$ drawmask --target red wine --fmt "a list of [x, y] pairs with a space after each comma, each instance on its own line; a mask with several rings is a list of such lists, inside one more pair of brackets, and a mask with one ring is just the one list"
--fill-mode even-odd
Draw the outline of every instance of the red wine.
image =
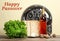
[[39, 24], [40, 28], [40, 34], [47, 34], [46, 29], [47, 25], [46, 27], [47, 23], [46, 22], [46, 17], [43, 16], [41, 17], [39, 23], [40, 21], [40, 26]]
[[40, 24], [39, 27], [40, 25], [40, 34], [47, 34], [46, 29], [47, 25], [46, 18], [45, 10], [43, 8], [42, 11], [40, 18], [40, 22], [39, 20]]

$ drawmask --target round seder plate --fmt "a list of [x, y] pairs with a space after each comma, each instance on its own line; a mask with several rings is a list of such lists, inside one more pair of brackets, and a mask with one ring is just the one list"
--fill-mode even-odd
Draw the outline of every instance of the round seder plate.
[[50, 11], [45, 7], [40, 5], [35, 5], [28, 7], [23, 13], [22, 18], [21, 16], [21, 20], [26, 20], [24, 21], [29, 20], [38, 20], [39, 22], [40, 19], [41, 9], [44, 7], [46, 16], [47, 18], [47, 32], [49, 36], [52, 32], [52, 17]]

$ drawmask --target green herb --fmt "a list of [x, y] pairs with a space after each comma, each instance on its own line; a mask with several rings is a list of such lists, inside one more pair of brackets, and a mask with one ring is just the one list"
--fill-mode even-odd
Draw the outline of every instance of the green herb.
[[27, 31], [26, 24], [22, 21], [16, 20], [12, 21], [14, 20], [10, 20], [7, 22], [5, 22], [4, 26], [4, 30], [5, 30], [8, 37], [11, 38], [22, 38], [27, 37]]

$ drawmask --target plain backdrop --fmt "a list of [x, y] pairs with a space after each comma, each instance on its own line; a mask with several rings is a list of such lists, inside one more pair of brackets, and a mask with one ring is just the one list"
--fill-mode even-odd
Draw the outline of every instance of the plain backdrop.
[[[22, 15], [26, 8], [27, 8], [32, 5], [38, 4], [39, 5], [46, 6], [44, 7], [48, 8], [52, 15], [53, 20], [52, 25], [52, 29], [53, 27], [52, 31], [54, 31], [51, 33], [54, 33], [58, 35], [60, 35], [60, 0], [0, 0], [0, 35], [5, 35], [5, 31], [3, 30], [4, 26], [4, 23], [9, 20], [20, 20]], [[22, 10], [9, 10], [5, 11], [7, 10], [2, 10], [2, 5], [3, 7], [4, 2], [10, 2], [14, 3], [12, 2], [20, 3], [20, 5], [22, 8]]]

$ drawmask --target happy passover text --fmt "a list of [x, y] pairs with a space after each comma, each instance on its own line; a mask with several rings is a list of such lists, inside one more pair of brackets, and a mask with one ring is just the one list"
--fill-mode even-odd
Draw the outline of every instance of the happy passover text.
[[21, 8], [19, 3], [16, 3], [4, 2], [4, 5], [2, 6], [2, 10], [21, 10], [22, 8], [22, 6]]

